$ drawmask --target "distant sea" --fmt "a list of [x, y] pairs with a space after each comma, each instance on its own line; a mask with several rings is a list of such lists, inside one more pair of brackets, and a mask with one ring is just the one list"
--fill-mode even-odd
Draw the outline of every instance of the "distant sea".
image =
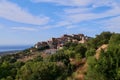
[[16, 45], [12, 46], [8, 45], [10, 46], [0, 46], [0, 52], [12, 51], [21, 50], [22, 50], [32, 47], [31, 45]]

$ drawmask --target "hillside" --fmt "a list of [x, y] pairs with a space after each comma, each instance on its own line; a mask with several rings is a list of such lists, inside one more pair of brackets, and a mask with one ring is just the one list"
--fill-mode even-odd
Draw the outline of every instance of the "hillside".
[[[97, 36], [94, 38], [89, 38], [89, 39], [82, 35], [78, 35], [78, 34], [74, 36], [69, 35], [65, 35], [59, 38], [52, 38], [52, 40], [45, 41], [43, 42], [39, 42], [33, 46], [33, 47], [17, 53], [4, 56], [3, 55], [0, 59], [0, 80], [120, 80], [120, 73], [119, 75], [120, 69], [120, 61], [119, 63], [120, 57], [119, 59], [120, 53], [120, 47], [119, 49], [120, 43], [120, 34], [116, 33], [107, 32], [103, 32], [99, 35], [95, 35]], [[80, 40], [85, 40], [84, 42]]]
[[15, 50], [13, 51], [6, 51], [0, 52], [0, 56], [2, 56], [10, 54], [14, 54], [20, 52], [20, 50]]

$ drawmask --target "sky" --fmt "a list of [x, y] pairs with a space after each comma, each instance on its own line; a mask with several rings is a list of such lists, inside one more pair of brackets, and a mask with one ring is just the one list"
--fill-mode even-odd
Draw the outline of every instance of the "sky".
[[104, 31], [108, 31], [120, 33], [120, 0], [0, 0], [0, 45], [32, 45], [38, 42], [39, 41], [45, 41], [51, 38], [52, 37], [59, 37], [63, 35], [64, 34], [77, 34], [82, 33], [88, 36], [92, 36], [93, 37], [97, 34], [99, 34]]

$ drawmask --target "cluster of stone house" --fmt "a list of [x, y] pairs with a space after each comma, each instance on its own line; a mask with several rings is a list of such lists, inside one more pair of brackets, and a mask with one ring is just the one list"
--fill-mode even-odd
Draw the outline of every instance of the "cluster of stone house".
[[44, 47], [49, 46], [47, 42], [37, 42], [39, 43], [35, 44], [35, 48], [40, 48]]
[[39, 48], [49, 46], [50, 49], [61, 49], [64, 45], [66, 42], [73, 42], [80, 43], [84, 43], [90, 38], [86, 36], [83, 35], [85, 34], [76, 34], [68, 35], [66, 34], [61, 37], [59, 38], [53, 38], [45, 42], [37, 42], [39, 43], [35, 44], [35, 48]]

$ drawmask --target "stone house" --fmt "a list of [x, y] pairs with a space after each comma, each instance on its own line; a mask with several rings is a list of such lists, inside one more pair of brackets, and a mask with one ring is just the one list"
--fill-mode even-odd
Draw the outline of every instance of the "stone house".
[[90, 38], [86, 36], [83, 35], [85, 34], [76, 34], [68, 35], [66, 34], [61, 37], [59, 38], [52, 38], [49, 40], [45, 42], [37, 42], [39, 43], [35, 44], [35, 48], [39, 48], [47, 46], [51, 47], [49, 48], [51, 49], [62, 49], [62, 48], [66, 42], [71, 42], [84, 43]]
[[46, 43], [48, 42], [37, 42], [39, 43], [35, 44], [35, 48], [38, 48], [36, 49], [40, 48], [48, 46], [50, 46]]

